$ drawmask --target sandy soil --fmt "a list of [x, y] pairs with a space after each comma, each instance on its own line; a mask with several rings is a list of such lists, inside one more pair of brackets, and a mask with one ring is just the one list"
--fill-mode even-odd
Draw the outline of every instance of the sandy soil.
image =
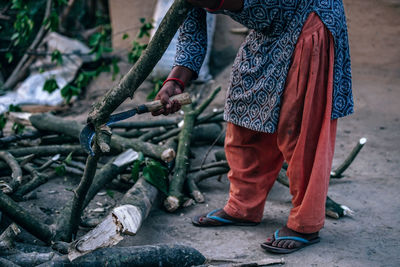
[[[289, 190], [280, 184], [274, 186], [269, 196], [265, 209], [262, 223], [254, 227], [196, 228], [190, 222], [193, 215], [224, 206], [228, 196], [229, 183], [225, 176], [220, 183], [215, 179], [210, 179], [201, 183], [200, 187], [206, 197], [206, 203], [189, 207], [172, 214], [166, 212], [160, 205], [156, 205], [137, 236], [127, 238], [118, 245], [125, 246], [176, 242], [192, 246], [209, 258], [227, 258], [248, 261], [270, 258], [283, 258], [287, 266], [399, 266], [400, 228], [400, 183], [400, 107], [398, 103], [400, 96], [400, 0], [344, 0], [347, 13], [351, 46], [355, 107], [356, 113], [339, 121], [334, 162], [334, 167], [340, 163], [362, 136], [369, 140], [358, 157], [346, 172], [344, 179], [331, 181], [329, 195], [336, 201], [352, 208], [356, 212], [353, 218], [346, 217], [339, 220], [327, 219], [325, 227], [321, 232], [322, 240], [319, 244], [290, 255], [278, 256], [265, 253], [259, 246], [274, 230], [285, 224], [291, 206]], [[218, 17], [212, 64], [215, 77], [215, 84], [222, 84], [225, 91], [228, 84], [230, 64], [244, 36], [230, 34], [227, 29], [240, 26], [226, 17]], [[54, 223], [54, 216], [63, 204], [73, 193], [63, 190], [77, 183], [76, 179], [55, 179], [38, 190], [38, 200], [23, 204], [32, 209], [33, 214], [48, 214], [47, 223]], [[103, 73], [102, 77], [93, 82], [82, 100], [75, 103], [72, 110], [63, 115], [84, 122], [87, 114], [89, 103], [93, 103], [97, 97], [103, 95], [111, 85], [111, 76]], [[143, 102], [151, 85], [146, 81], [136, 93], [133, 102]], [[116, 201], [107, 196], [94, 200], [112, 206]], [[222, 107], [225, 93], [221, 92], [212, 106]], [[194, 161], [201, 161], [207, 148], [196, 148], [197, 157]], [[130, 65], [122, 62], [120, 66], [122, 72], [127, 71]], [[119, 109], [126, 109], [133, 103], [129, 99]], [[134, 119], [144, 120], [152, 118], [144, 115]], [[93, 203], [91, 209], [96, 207]], [[115, 199], [119, 197], [117, 192]]]

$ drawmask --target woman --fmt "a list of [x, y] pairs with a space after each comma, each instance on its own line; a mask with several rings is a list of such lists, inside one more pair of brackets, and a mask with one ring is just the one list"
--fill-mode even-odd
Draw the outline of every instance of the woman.
[[187, 83], [196, 78], [204, 58], [207, 41], [206, 28], [206, 12], [223, 13], [249, 28], [250, 32], [241, 46], [233, 65], [225, 107], [224, 119], [228, 122], [225, 143], [225, 152], [231, 169], [228, 175], [230, 182], [229, 199], [225, 207], [193, 218], [192, 223], [197, 226], [254, 225], [261, 221], [266, 198], [285, 160], [288, 164], [288, 174], [293, 207], [290, 212], [287, 224], [278, 230], [261, 245], [267, 251], [277, 253], [289, 253], [319, 241], [318, 235], [325, 222], [325, 204], [334, 149], [337, 119], [353, 113], [350, 60], [346, 22], [342, 1], [338, 0], [197, 0], [186, 0], [195, 6], [180, 29], [175, 65], [157, 96], [165, 106], [156, 115], [173, 113], [180, 109], [179, 103], [170, 101], [169, 97], [181, 93]]

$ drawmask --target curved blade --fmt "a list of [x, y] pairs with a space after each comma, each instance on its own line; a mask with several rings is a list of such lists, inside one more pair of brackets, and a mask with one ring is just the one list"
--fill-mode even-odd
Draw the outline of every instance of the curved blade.
[[94, 153], [91, 147], [91, 145], [93, 138], [95, 134], [95, 131], [92, 125], [91, 124], [87, 124], [82, 130], [79, 137], [79, 140], [82, 147], [86, 152], [92, 156], [94, 156]]

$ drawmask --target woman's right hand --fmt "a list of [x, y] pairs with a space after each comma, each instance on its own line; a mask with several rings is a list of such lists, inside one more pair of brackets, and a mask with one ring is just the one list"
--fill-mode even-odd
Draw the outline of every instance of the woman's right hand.
[[177, 83], [171, 80], [165, 83], [158, 93], [155, 98], [155, 100], [160, 100], [164, 107], [159, 110], [152, 112], [152, 116], [166, 115], [177, 112], [181, 108], [181, 104], [176, 100], [172, 101], [171, 102], [170, 97], [183, 93], [183, 91]]

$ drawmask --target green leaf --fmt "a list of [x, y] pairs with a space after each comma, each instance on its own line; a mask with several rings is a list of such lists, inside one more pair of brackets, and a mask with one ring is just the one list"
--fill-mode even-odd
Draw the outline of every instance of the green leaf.
[[89, 46], [91, 47], [95, 47], [100, 44], [101, 38], [101, 33], [94, 33], [94, 34], [90, 36], [89, 41]]
[[81, 90], [80, 88], [73, 86], [69, 84], [67, 85], [61, 89], [61, 96], [65, 99], [67, 104], [70, 103], [71, 98], [74, 96], [78, 96], [80, 94]]
[[25, 128], [25, 126], [21, 124], [17, 123], [14, 123], [12, 127], [12, 131], [16, 134], [22, 134]]
[[63, 176], [66, 172], [66, 168], [65, 164], [62, 164], [56, 167], [55, 168], [56, 173], [60, 176]]
[[11, 104], [8, 109], [10, 112], [22, 112], [22, 110], [20, 106]]
[[11, 63], [13, 60], [13, 54], [11, 52], [7, 52], [5, 55], [6, 58], [8, 63]]
[[129, 36], [127, 33], [124, 33], [122, 37], [122, 40], [124, 40], [130, 37]]
[[168, 182], [167, 178], [168, 172], [166, 168], [161, 165], [162, 164], [154, 160], [152, 160], [144, 167], [143, 172], [143, 176], [146, 181], [150, 183], [165, 194], [168, 194]]
[[50, 16], [43, 21], [44, 26], [45, 24], [45, 29], [51, 29], [49, 30], [54, 31], [58, 30], [59, 22], [59, 17], [56, 11], [53, 10], [50, 14]]
[[59, 87], [56, 80], [54, 78], [50, 79], [46, 80], [46, 81], [43, 87], [43, 90], [49, 92], [50, 94], [54, 92], [55, 90], [59, 88]]
[[114, 58], [112, 61], [112, 81], [114, 81], [116, 77], [120, 72], [120, 69], [118, 65], [118, 60]]
[[60, 65], [63, 63], [62, 53], [58, 50], [57, 49], [53, 51], [51, 55], [51, 60], [52, 62], [56, 62], [59, 66]]
[[0, 132], [3, 128], [4, 129], [5, 126], [7, 122], [7, 118], [3, 115], [5, 114], [0, 114]]
[[132, 167], [131, 177], [135, 184], [137, 182], [138, 178], [139, 178], [140, 166], [144, 159], [144, 156], [142, 152], [139, 152], [139, 154], [138, 159], [133, 162]]
[[114, 191], [108, 190], [106, 190], [106, 194], [112, 198], [114, 198], [114, 193], [115, 195]]
[[70, 152], [67, 157], [66, 157], [64, 161], [66, 164], [70, 164], [72, 160], [72, 156], [73, 152]]

